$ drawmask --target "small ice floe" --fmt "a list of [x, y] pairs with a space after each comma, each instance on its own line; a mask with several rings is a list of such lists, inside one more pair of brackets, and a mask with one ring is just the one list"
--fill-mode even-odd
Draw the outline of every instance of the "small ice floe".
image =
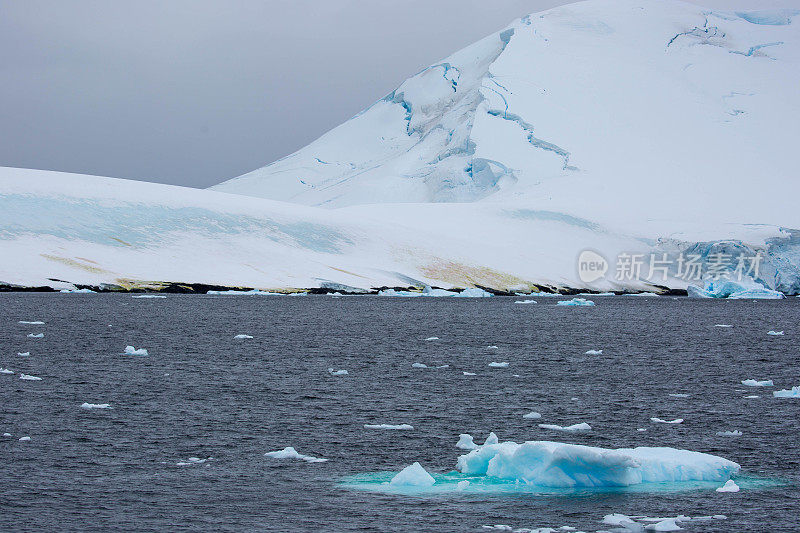
[[267, 452], [263, 455], [277, 459], [297, 459], [312, 463], [326, 462], [329, 459], [315, 457], [298, 453], [293, 447], [285, 447], [284, 449], [276, 451]]
[[562, 426], [554, 424], [538, 424], [539, 427], [543, 429], [547, 429], [551, 430], [569, 432], [588, 431], [592, 429], [588, 423], [579, 423], [568, 426]]
[[678, 531], [684, 529], [677, 524], [679, 518], [667, 518], [656, 523], [645, 526], [644, 528], [646, 531], [667, 532]]
[[784, 331], [777, 331], [771, 330], [766, 334], [773, 336], [782, 336], [784, 335]]
[[390, 485], [399, 486], [415, 486], [424, 487], [431, 486], [435, 483], [435, 479], [421, 466], [419, 462], [416, 462], [411, 465], [406, 467], [393, 477], [389, 483]]
[[645, 432], [648, 430], [645, 428], [637, 428], [637, 432]]
[[25, 357], [30, 356], [30, 352], [18, 352], [17, 355], [20, 356]]
[[428, 365], [421, 363], [416, 362], [411, 365], [414, 368], [428, 368]]
[[397, 430], [414, 430], [413, 426], [408, 424], [364, 424], [364, 428], [369, 429]]
[[680, 418], [679, 418], [672, 420], [665, 420], [660, 418], [654, 417], [650, 417], [650, 421], [654, 423], [673, 424], [680, 424], [684, 422], [684, 419]]
[[15, 373], [11, 370], [6, 368], [0, 368], [0, 374], [13, 374]]
[[791, 389], [786, 389], [775, 391], [773, 392], [773, 396], [779, 398], [800, 398], [800, 386], [796, 386]]
[[742, 385], [754, 387], [769, 387], [774, 386], [773, 380], [766, 380], [760, 381], [752, 379], [742, 380], [741, 383]]
[[165, 299], [167, 295], [159, 295], [146, 294], [142, 295], [136, 295], [132, 296], [132, 298], [139, 299]]
[[106, 403], [102, 404], [97, 404], [84, 402], [84, 403], [80, 405], [80, 408], [85, 409], [111, 409], [111, 408], [110, 404]]
[[722, 431], [716, 432], [717, 437], [718, 436], [725, 436], [727, 437], [740, 436], [743, 434], [742, 431], [737, 430], [729, 431], [725, 430], [727, 431]]
[[40, 377], [35, 376], [22, 373], [21, 372], [20, 377], [21, 380], [38, 381], [42, 380], [42, 378]]
[[[264, 291], [256, 289], [250, 290], [210, 290], [205, 293], [208, 295], [237, 295], [260, 296], [283, 296], [286, 294], [282, 293]], [[302, 293], [304, 295], [306, 294]]]
[[3, 437], [11, 437], [12, 435], [13, 434], [7, 433], [3, 433]]
[[534, 411], [523, 415], [523, 418], [528, 419], [539, 419], [543, 416], [539, 413]]
[[728, 328], [730, 328], [734, 326], [727, 324], [717, 324], [713, 327]]
[[488, 345], [486, 349], [493, 350], [499, 349], [498, 346], [494, 345], [490, 345], [489, 347]]
[[524, 300], [521, 300], [515, 301], [515, 304], [537, 304], [538, 302], [534, 300], [528, 299]]
[[448, 368], [451, 366], [448, 364], [444, 364], [442, 365], [438, 365], [433, 368], [436, 368], [440, 369], [444, 368]]
[[574, 298], [570, 300], [562, 300], [557, 302], [557, 306], [595, 306], [595, 303], [593, 301], [582, 298]]
[[18, 439], [20, 442], [24, 442], [31, 441], [31, 437], [29, 436], [25, 436]]
[[474, 376], [477, 374], [475, 373], [464, 371], [462, 371], [462, 374], [465, 376]]
[[213, 459], [213, 457], [209, 457], [204, 459], [197, 457], [190, 457], [185, 461], [180, 461], [175, 464], [178, 466], [189, 466], [203, 464]]
[[469, 434], [460, 434], [458, 442], [456, 443], [456, 447], [460, 449], [467, 450], [473, 450], [478, 448], [478, 445], [474, 443], [473, 437]]
[[26, 336], [29, 338], [42, 338], [44, 337], [44, 333], [39, 333], [35, 334], [31, 333]]
[[456, 485], [456, 491], [462, 491], [468, 488], [471, 481], [467, 480], [461, 480], [463, 481], [459, 481]]
[[741, 488], [730, 478], [723, 486], [716, 489], [716, 492], [738, 492]]
[[488, 364], [489, 367], [498, 368], [505, 368], [509, 366], [509, 362], [495, 362], [493, 361]]
[[350, 373], [346, 370], [342, 369], [337, 370], [331, 367], [332, 368], [328, 368], [328, 373], [333, 376], [336, 376], [347, 375]]
[[748, 399], [756, 399], [761, 397], [758, 395], [748, 395], [743, 397], [743, 398]]
[[42, 321], [29, 321], [21, 320], [17, 323], [21, 324], [30, 325], [43, 325], [46, 323]]
[[612, 513], [614, 514], [605, 515], [602, 521], [603, 524], [623, 527], [637, 525], [637, 523], [631, 518], [629, 516], [617, 513]]
[[234, 336], [234, 339], [250, 339], [254, 338], [253, 336], [245, 334], [239, 334]]
[[593, 349], [585, 352], [585, 355], [602, 355], [603, 351], [602, 349], [600, 350], [593, 350]]
[[691, 395], [683, 393], [670, 393], [669, 395], [670, 397], [681, 398], [687, 398]]
[[647, 297], [655, 297], [660, 296], [659, 294], [651, 292], [642, 292], [638, 293], [627, 293], [626, 296]]
[[439, 340], [439, 337], [434, 336], [423, 339], [426, 341], [432, 341]]
[[137, 349], [134, 348], [134, 346], [129, 345], [125, 347], [124, 353], [128, 355], [148, 356], [148, 352], [147, 350], [143, 348]]

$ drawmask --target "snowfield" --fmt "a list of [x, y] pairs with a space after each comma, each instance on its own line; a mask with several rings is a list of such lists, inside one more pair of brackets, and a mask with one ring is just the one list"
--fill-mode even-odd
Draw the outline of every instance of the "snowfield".
[[[189, 283], [260, 289], [265, 292], [317, 287], [345, 290], [397, 287], [489, 288], [527, 292], [539, 286], [660, 292], [661, 288], [707, 287], [702, 280], [684, 279], [673, 267], [661, 278], [648, 280], [647, 263], [639, 276], [616, 278], [614, 261], [621, 254], [697, 254], [706, 266], [715, 255], [764, 254], [754, 288], [745, 294], [800, 293], [800, 215], [788, 199], [800, 196], [792, 154], [800, 131], [800, 39], [796, 11], [721, 12], [671, 0], [591, 0], [530, 15], [416, 74], [378, 102], [301, 150], [267, 166], [206, 190], [46, 171], [0, 168], [0, 239], [7, 261], [0, 263], [0, 284], [74, 289], [77, 285], [156, 289], [167, 283]], [[611, 263], [605, 276], [587, 282], [579, 276], [576, 260], [588, 248]]]

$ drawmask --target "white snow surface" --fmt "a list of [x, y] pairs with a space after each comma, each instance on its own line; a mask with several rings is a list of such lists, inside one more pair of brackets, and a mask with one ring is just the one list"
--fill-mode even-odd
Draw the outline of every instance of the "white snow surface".
[[[0, 283], [74, 290], [77, 285], [158, 288], [161, 282], [202, 283], [275, 292], [307, 287], [357, 288], [438, 286], [446, 290], [483, 287], [531, 293], [537, 286], [585, 288], [595, 291], [652, 291], [656, 287], [642, 279], [614, 279], [613, 261], [619, 254], [696, 253], [706, 262], [712, 253], [767, 251], [757, 283], [793, 295], [800, 290], [800, 214], [787, 199], [800, 197], [793, 147], [800, 135], [800, 28], [795, 11], [753, 14], [709, 9], [675, 0], [591, 0], [532, 14], [422, 70], [379, 101], [303, 149], [265, 167], [206, 190], [38, 170], [0, 168], [0, 244], [9, 261], [0, 263]], [[613, 264], [605, 277], [586, 283], [577, 276], [576, 257], [590, 247]], [[689, 283], [671, 271], [660, 286], [685, 289]]]
[[530, 441], [519, 444], [511, 441], [483, 446], [459, 457], [456, 468], [464, 474], [491, 476], [547, 487], [601, 487], [626, 486], [649, 483], [700, 481], [726, 481], [739, 471], [739, 464], [714, 455], [666, 447], [647, 447], [610, 449], [545, 441]]

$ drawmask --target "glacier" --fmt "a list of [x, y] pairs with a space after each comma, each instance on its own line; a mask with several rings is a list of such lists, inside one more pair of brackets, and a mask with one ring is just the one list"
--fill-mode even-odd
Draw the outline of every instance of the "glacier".
[[[532, 293], [576, 289], [604, 293], [706, 290], [673, 267], [651, 276], [648, 257], [695, 255], [706, 269], [721, 255], [763, 256], [751, 294], [800, 294], [800, 213], [786, 200], [800, 196], [793, 157], [795, 139], [800, 138], [800, 33], [796, 10], [718, 11], [674, 0], [589, 0], [528, 15], [417, 73], [351, 119], [286, 158], [206, 190], [39, 170], [0, 168], [0, 244], [8, 260], [0, 263], [0, 285], [6, 288], [36, 287], [76, 292], [115, 290], [231, 291], [254, 294], [295, 292], [299, 288], [414, 296], [421, 289], [485, 296], [493, 291]], [[577, 270], [578, 256], [590, 249], [610, 263], [604, 276], [586, 282]], [[645, 258], [641, 271], [617, 277], [620, 256]]]
[[459, 457], [456, 469], [464, 474], [487, 476], [522, 482], [526, 484], [557, 488], [622, 487], [647, 483], [687, 482], [692, 481], [726, 481], [739, 472], [740, 466], [736, 463], [714, 455], [665, 447], [647, 447], [611, 449], [546, 441], [530, 441], [520, 444], [510, 441], [483, 446]]

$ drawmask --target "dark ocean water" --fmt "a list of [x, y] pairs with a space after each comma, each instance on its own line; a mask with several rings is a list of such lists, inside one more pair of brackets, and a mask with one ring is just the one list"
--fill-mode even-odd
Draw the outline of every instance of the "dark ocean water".
[[[0, 530], [7, 531], [223, 531], [481, 531], [482, 525], [507, 524], [516, 527], [573, 526], [588, 531], [602, 530], [601, 517], [612, 512], [658, 516], [727, 514], [728, 519], [686, 526], [689, 532], [800, 531], [800, 399], [774, 399], [771, 388], [742, 387], [741, 379], [774, 379], [777, 389], [800, 384], [800, 301], [717, 301], [664, 298], [597, 297], [595, 308], [557, 307], [553, 298], [538, 298], [539, 305], [515, 305], [516, 298], [466, 299], [413, 299], [370, 297], [250, 297], [169, 295], [167, 299], [134, 299], [130, 295], [0, 294], [0, 365], [16, 373], [0, 376], [0, 431], [14, 436], [0, 438]], [[344, 477], [365, 472], [398, 471], [416, 460], [435, 473], [451, 472], [461, 451], [453, 447], [460, 433], [471, 433], [479, 443], [492, 430], [503, 440], [553, 440], [606, 447], [668, 446], [712, 453], [739, 462], [746, 474], [783, 481], [784, 485], [724, 495], [711, 490], [664, 493], [585, 493], [569, 496], [451, 494], [413, 497], [352, 490], [340, 484]], [[329, 462], [278, 461], [262, 454], [289, 446]], [[556, 433], [538, 428], [537, 423], [591, 423], [593, 430], [585, 434]], [[412, 424], [413, 431], [367, 430], [364, 423]], [[650, 417], [686, 419], [679, 425], [650, 424]], [[150, 351], [147, 357], [122, 354], [128, 344]], [[83, 402], [112, 404], [113, 410], [80, 409]], [[449, 368], [415, 369], [411, 363], [450, 364]], [[190, 457], [214, 458], [202, 464], [178, 466]], [[741, 437], [717, 437], [716, 431], [741, 429]], [[531, 409], [543, 414], [541, 421], [521, 418]], [[347, 376], [330, 376], [327, 368], [348, 369]], [[19, 372], [42, 377], [42, 381], [19, 380]], [[44, 320], [45, 326], [21, 325], [18, 320]], [[491, 361], [508, 361], [509, 368], [488, 368]], [[583, 355], [588, 349], [603, 349], [601, 356]], [[785, 330], [785, 336], [767, 336], [768, 330]], [[250, 334], [252, 339], [234, 340], [235, 334]], [[26, 337], [44, 331], [44, 339]]]

